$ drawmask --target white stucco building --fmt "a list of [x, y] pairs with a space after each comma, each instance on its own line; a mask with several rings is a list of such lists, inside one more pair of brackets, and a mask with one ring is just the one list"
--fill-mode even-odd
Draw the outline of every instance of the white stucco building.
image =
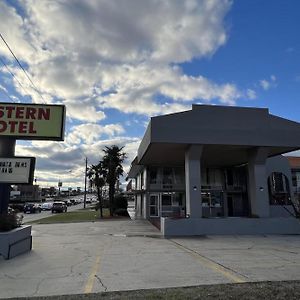
[[138, 150], [137, 156], [132, 163], [128, 178], [134, 178], [136, 210], [138, 216], [148, 219], [158, 226], [165, 235], [235, 234], [263, 234], [300, 233], [300, 221], [292, 216], [294, 196], [292, 189], [291, 169], [287, 159], [280, 155], [300, 148], [300, 124], [295, 122], [272, 115], [267, 109], [197, 105], [193, 105], [192, 110], [162, 116], [152, 117]]

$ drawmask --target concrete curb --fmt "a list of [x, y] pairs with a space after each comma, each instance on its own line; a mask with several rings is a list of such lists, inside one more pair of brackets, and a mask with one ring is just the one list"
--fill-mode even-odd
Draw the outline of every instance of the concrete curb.
[[66, 300], [84, 300], [107, 299], [190, 299], [269, 299], [300, 299], [300, 281], [268, 281], [264, 282], [254, 282], [231, 284], [206, 285], [186, 287], [167, 288], [143, 290], [121, 291], [84, 294], [63, 295], [57, 296], [25, 297], [11, 298], [1, 298], [1, 300]]

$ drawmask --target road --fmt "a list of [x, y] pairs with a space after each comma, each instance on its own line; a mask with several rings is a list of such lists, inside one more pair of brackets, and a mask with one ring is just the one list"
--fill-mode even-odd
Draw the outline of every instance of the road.
[[[41, 213], [27, 214], [23, 214], [24, 218], [23, 219], [23, 224], [34, 221], [44, 218], [45, 218], [52, 215], [52, 212], [50, 211], [42, 211]], [[84, 205], [82, 204], [84, 203], [80, 203], [80, 204], [70, 206], [67, 208], [69, 212], [72, 211], [82, 209]], [[87, 206], [88, 208], [88, 205]]]

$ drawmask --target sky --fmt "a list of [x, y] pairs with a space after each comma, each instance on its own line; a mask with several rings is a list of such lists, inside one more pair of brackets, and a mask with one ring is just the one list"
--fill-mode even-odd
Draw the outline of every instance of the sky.
[[44, 141], [17, 141], [16, 155], [37, 157], [35, 177], [40, 186], [57, 186], [58, 181], [63, 181], [63, 188], [83, 186], [86, 156], [89, 165], [97, 163], [102, 158], [104, 146], [117, 145], [122, 147], [127, 156], [124, 166], [126, 175], [151, 116], [189, 110], [193, 104], [206, 104], [269, 108], [270, 113], [300, 122], [300, 0], [186, 0], [0, 0], [0, 32], [30, 77], [34, 85], [30, 82], [1, 39], [0, 41], [0, 102], [65, 104], [67, 113], [64, 142]]

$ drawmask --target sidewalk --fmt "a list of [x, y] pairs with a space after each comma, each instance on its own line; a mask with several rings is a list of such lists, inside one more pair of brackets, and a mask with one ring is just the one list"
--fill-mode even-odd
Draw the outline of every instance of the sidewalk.
[[227, 283], [236, 283], [260, 281], [300, 280], [300, 236], [216, 236], [164, 239], [158, 230], [148, 222], [144, 220], [115, 220], [109, 220], [91, 223], [76, 223], [33, 226], [33, 250], [29, 253], [20, 256], [8, 261], [0, 259], [0, 298], [17, 297], [98, 293], [106, 291], [117, 291], [201, 285]]

